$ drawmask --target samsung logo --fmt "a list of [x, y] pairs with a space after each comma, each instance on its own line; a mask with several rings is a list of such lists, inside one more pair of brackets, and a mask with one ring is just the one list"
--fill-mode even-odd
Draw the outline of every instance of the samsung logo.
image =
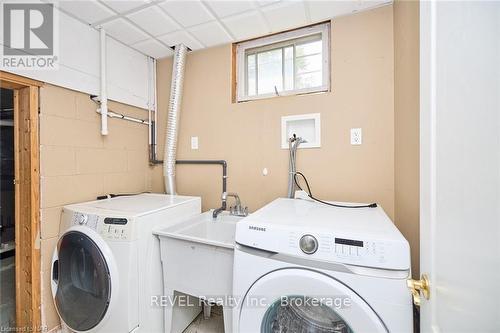
[[265, 232], [266, 230], [266, 228], [262, 227], [252, 226], [247, 227], [251, 230], [260, 231]]

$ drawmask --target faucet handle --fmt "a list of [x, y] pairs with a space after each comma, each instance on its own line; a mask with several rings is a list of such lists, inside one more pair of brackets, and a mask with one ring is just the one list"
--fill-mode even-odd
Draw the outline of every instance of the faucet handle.
[[230, 206], [230, 213], [231, 215], [244, 217], [248, 215], [248, 207], [243, 207], [240, 205]]

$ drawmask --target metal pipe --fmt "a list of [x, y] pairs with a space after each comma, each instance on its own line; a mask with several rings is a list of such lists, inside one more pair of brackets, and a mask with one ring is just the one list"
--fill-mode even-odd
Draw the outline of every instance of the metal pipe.
[[289, 166], [288, 185], [287, 198], [294, 198], [296, 189], [295, 179], [296, 169], [296, 154], [299, 144], [307, 142], [300, 137], [298, 137], [294, 134], [289, 140]]
[[[223, 194], [227, 192], [227, 162], [224, 160], [178, 160], [177, 159], [176, 164], [181, 164], [204, 165], [221, 165], [222, 167], [222, 190], [221, 199]], [[220, 210], [218, 211], [226, 210], [227, 207], [225, 199], [222, 199], [221, 207], [216, 210]]]
[[[108, 108], [108, 110], [106, 114], [108, 118], [116, 118], [125, 120], [141, 124], [147, 125], [151, 124], [148, 121], [143, 119], [132, 117], [119, 113], [113, 111]], [[96, 103], [100, 104], [101, 103], [100, 98], [94, 95], [90, 95], [90, 99]], [[97, 108], [99, 109], [96, 109], [96, 112], [102, 115], [101, 108]]]
[[153, 63], [152, 80], [153, 87], [152, 91], [153, 97], [153, 102], [152, 113], [153, 115], [151, 121], [150, 144], [149, 148], [150, 152], [149, 157], [150, 165], [156, 165], [164, 163], [157, 158], [157, 117], [157, 107], [158, 103], [157, 98], [157, 83], [156, 79], [157, 71], [157, 63], [156, 59], [152, 59]]
[[170, 96], [167, 128], [165, 140], [164, 163], [163, 163], [165, 186], [166, 194], [176, 194], [175, 177], [176, 151], [177, 145], [179, 122], [179, 117], [182, 99], [183, 85], [187, 50], [186, 46], [182, 44], [178, 44], [175, 48], [172, 75], [171, 89]]
[[102, 27], [100, 30], [100, 91], [100, 103], [101, 125], [101, 135], [108, 135], [108, 126], [107, 122], [108, 114], [107, 98], [106, 75], [106, 32]]
[[[140, 124], [149, 125], [149, 123], [147, 120], [133, 117], [128, 116], [108, 110], [107, 115], [107, 117], [112, 118], [116, 118], [125, 120]], [[101, 111], [97, 109], [97, 113], [99, 113], [102, 115]]]

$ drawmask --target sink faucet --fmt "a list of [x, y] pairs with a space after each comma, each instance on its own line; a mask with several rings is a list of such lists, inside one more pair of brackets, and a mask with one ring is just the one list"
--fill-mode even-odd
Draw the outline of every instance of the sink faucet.
[[218, 208], [213, 211], [213, 217], [214, 219], [226, 208], [227, 198], [231, 197], [235, 198], [235, 206], [231, 206], [230, 209], [230, 213], [231, 215], [240, 216], [247, 216], [248, 214], [248, 207], [244, 207], [241, 205], [241, 201], [238, 194], [237, 193], [229, 192], [223, 192], [222, 195], [221, 199], [223, 203], [222, 207]]

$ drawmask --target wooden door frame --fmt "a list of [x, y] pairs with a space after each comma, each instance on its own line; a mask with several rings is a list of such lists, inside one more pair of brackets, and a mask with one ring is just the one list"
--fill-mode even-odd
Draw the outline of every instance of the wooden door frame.
[[16, 327], [34, 332], [41, 331], [41, 286], [40, 279], [41, 275], [40, 254], [40, 206], [39, 137], [39, 87], [44, 83], [9, 73], [0, 70], [0, 87], [14, 90], [14, 125], [15, 195], [15, 257], [16, 295]]

